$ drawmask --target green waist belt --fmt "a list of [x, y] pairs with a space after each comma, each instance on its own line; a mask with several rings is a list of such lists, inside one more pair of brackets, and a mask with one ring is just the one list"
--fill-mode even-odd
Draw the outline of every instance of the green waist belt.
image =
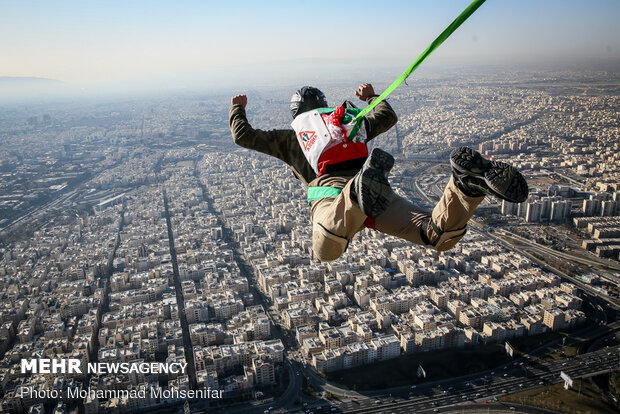
[[325, 186], [318, 186], [314, 187], [308, 187], [308, 203], [310, 204], [312, 201], [319, 200], [326, 197], [337, 197], [342, 191], [341, 189]]

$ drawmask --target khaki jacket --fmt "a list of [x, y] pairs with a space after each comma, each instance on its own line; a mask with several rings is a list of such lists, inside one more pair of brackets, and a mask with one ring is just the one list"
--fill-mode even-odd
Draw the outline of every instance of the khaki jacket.
[[[312, 186], [328, 185], [341, 188], [351, 176], [355, 175], [358, 171], [343, 171], [322, 175], [317, 179], [316, 175], [299, 146], [295, 133], [292, 129], [276, 129], [266, 131], [252, 128], [247, 119], [245, 109], [240, 105], [232, 105], [229, 111], [229, 122], [232, 135], [235, 143], [242, 147], [253, 150], [278, 158], [290, 166], [297, 178], [307, 185]], [[371, 113], [366, 116], [368, 141], [389, 130], [397, 121], [397, 116], [389, 104], [385, 100], [376, 106]], [[367, 103], [370, 104], [378, 95], [367, 98]]]

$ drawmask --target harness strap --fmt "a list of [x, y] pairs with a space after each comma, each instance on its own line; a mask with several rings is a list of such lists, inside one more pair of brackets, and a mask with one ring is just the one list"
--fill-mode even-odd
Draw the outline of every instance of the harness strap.
[[328, 197], [336, 197], [343, 191], [337, 188], [326, 186], [315, 186], [313, 187], [308, 187], [308, 205], [313, 201]]
[[[337, 197], [342, 191], [341, 189], [325, 186], [318, 186], [314, 187], [308, 187], [308, 202], [309, 204], [313, 201], [322, 199], [328, 197]], [[375, 224], [375, 218], [367, 217], [364, 222], [365, 226], [372, 229], [376, 229]], [[333, 235], [337, 237], [343, 238], [342, 236], [338, 236], [327, 229], [322, 225], [318, 223], [324, 230]], [[345, 247], [345, 251], [349, 244], [350, 240], [347, 240], [347, 246]]]

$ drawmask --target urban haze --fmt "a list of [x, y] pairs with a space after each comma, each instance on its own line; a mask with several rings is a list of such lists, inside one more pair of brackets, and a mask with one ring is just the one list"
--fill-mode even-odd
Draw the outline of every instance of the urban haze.
[[[395, 191], [430, 211], [450, 176], [449, 153], [454, 146], [471, 146], [490, 158], [509, 162], [524, 172], [530, 187], [529, 200], [518, 205], [487, 198], [470, 223], [467, 236], [452, 250], [441, 253], [368, 229], [357, 235], [341, 258], [324, 264], [314, 258], [306, 192], [290, 170], [277, 160], [234, 146], [228, 126], [229, 94], [192, 93], [130, 98], [79, 99], [42, 103], [3, 103], [0, 113], [0, 377], [1, 412], [105, 413], [190, 411], [216, 413], [330, 413], [519, 410], [536, 404], [554, 412], [574, 412], [584, 406], [596, 413], [618, 410], [620, 230], [620, 73], [608, 70], [442, 71], [409, 80], [388, 98], [399, 117], [397, 126], [372, 142], [397, 157], [390, 181]], [[188, 364], [185, 374], [90, 374], [25, 374], [20, 371], [21, 358], [78, 358], [82, 364], [115, 362]], [[292, 87], [248, 90], [248, 118], [256, 129], [289, 128]], [[320, 86], [332, 105], [353, 98], [354, 84], [329, 84]], [[20, 398], [22, 388], [59, 390], [63, 398]], [[96, 398], [121, 390], [161, 390], [144, 398]], [[201, 389], [222, 390], [222, 398], [176, 398]], [[571, 390], [561, 390], [561, 371], [575, 381]], [[572, 396], [546, 399], [534, 397], [546, 392]], [[384, 86], [391, 79], [363, 79]], [[78, 393], [85, 389], [109, 392]]]

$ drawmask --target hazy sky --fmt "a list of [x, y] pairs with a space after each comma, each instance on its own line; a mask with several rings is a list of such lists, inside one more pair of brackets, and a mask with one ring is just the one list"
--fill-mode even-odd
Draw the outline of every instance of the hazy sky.
[[[297, 76], [342, 74], [349, 68], [368, 70], [390, 66], [400, 68], [395, 77], [469, 4], [469, 0], [413, 1], [374, 0], [370, 1], [131, 1], [55, 1], [1, 0], [0, 8], [0, 76], [31, 76], [52, 78], [77, 85], [166, 82], [179, 85], [206, 80], [213, 84], [249, 80], [257, 77], [265, 81], [293, 79]], [[608, 60], [620, 58], [620, 0], [489, 0], [426, 61], [431, 65], [452, 64], [485, 64]]]

